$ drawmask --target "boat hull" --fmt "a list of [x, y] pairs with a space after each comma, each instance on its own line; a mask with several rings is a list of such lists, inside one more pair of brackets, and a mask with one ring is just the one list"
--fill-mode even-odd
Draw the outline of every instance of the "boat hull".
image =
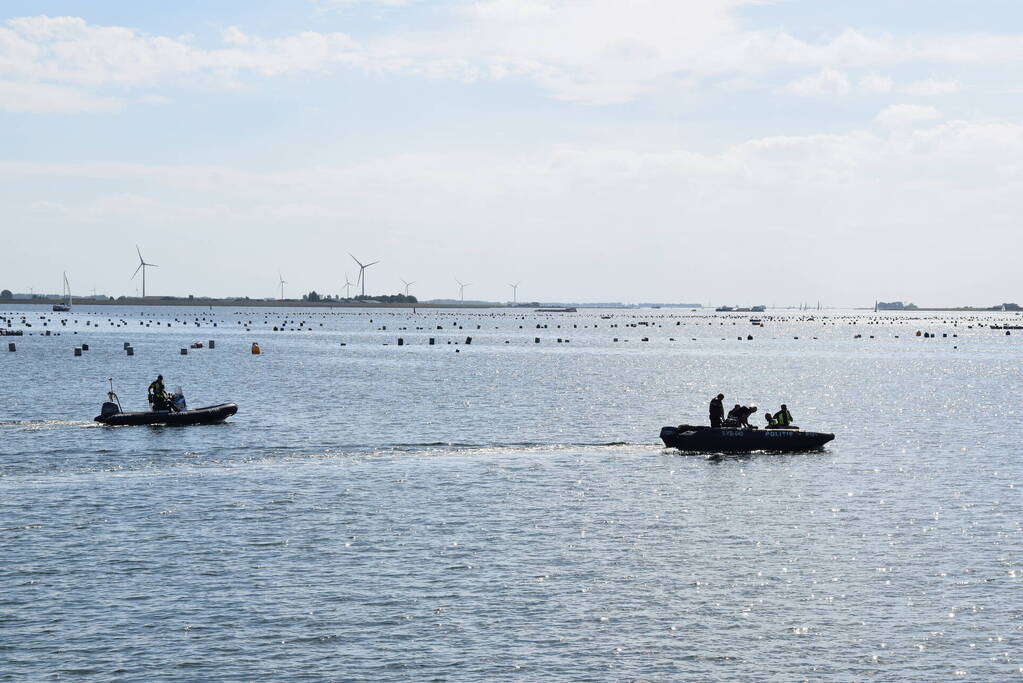
[[119, 412], [107, 415], [96, 416], [95, 421], [106, 425], [118, 426], [165, 425], [171, 426], [186, 425], [211, 424], [221, 422], [237, 412], [237, 406], [234, 402], [179, 412], [163, 411], [131, 412]]
[[661, 429], [660, 437], [667, 447], [689, 452], [714, 453], [781, 452], [801, 452], [819, 450], [827, 443], [834, 439], [834, 435], [827, 433], [808, 432], [796, 429], [754, 429], [714, 428], [703, 426], [681, 425], [677, 427], [666, 426]]

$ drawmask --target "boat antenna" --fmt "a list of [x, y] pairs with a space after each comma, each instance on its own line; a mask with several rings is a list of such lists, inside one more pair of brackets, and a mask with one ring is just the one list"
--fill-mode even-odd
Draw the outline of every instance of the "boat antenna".
[[108, 378], [110, 389], [108, 392], [108, 400], [111, 402], [116, 402], [120, 411], [123, 412], [123, 411], [119, 402], [119, 399], [114, 391], [113, 392], [112, 378]]

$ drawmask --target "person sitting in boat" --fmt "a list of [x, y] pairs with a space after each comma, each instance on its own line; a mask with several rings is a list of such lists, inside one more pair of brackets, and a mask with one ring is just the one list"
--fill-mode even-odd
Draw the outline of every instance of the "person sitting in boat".
[[733, 408], [729, 411], [723, 424], [723, 426], [730, 427], [736, 427], [741, 426], [743, 411], [743, 407], [739, 404], [735, 404]]
[[785, 404], [781, 404], [780, 410], [775, 415], [775, 419], [779, 427], [788, 427], [792, 425], [793, 419]]
[[167, 409], [168, 400], [165, 387], [163, 381], [162, 375], [160, 375], [148, 386], [148, 402], [152, 405], [152, 409], [158, 411]]
[[765, 414], [765, 419], [767, 423], [767, 427], [768, 429], [777, 427], [777, 422], [774, 416], [771, 413], [767, 412]]
[[171, 396], [170, 394], [169, 400], [171, 409], [176, 412], [181, 412], [187, 410], [187, 404], [182, 390], [179, 386]]

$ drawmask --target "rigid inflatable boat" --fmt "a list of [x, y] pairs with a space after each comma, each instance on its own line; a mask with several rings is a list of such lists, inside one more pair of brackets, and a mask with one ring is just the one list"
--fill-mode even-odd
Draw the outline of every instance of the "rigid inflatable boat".
[[118, 404], [111, 402], [107, 402], [102, 405], [101, 414], [95, 417], [95, 421], [106, 425], [117, 426], [160, 425], [184, 425], [211, 424], [223, 421], [237, 412], [237, 405], [233, 402], [195, 409], [175, 411], [122, 412]]
[[708, 453], [738, 453], [759, 451], [782, 452], [795, 452], [816, 450], [822, 448], [825, 444], [834, 439], [834, 434], [803, 431], [797, 427], [764, 429], [746, 428], [715, 428], [704, 426], [681, 425], [677, 427], [665, 426], [660, 433], [660, 437], [666, 446], [684, 451]]

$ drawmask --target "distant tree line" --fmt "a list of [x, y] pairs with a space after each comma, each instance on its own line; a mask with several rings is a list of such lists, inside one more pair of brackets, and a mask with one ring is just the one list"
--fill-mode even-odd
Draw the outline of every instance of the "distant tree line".
[[392, 295], [359, 295], [349, 298], [344, 298], [339, 295], [320, 294], [313, 290], [302, 296], [302, 301], [315, 302], [327, 302], [331, 301], [344, 302], [346, 301], [396, 303], [418, 303], [418, 299], [414, 296], [410, 295], [405, 295], [400, 293]]

